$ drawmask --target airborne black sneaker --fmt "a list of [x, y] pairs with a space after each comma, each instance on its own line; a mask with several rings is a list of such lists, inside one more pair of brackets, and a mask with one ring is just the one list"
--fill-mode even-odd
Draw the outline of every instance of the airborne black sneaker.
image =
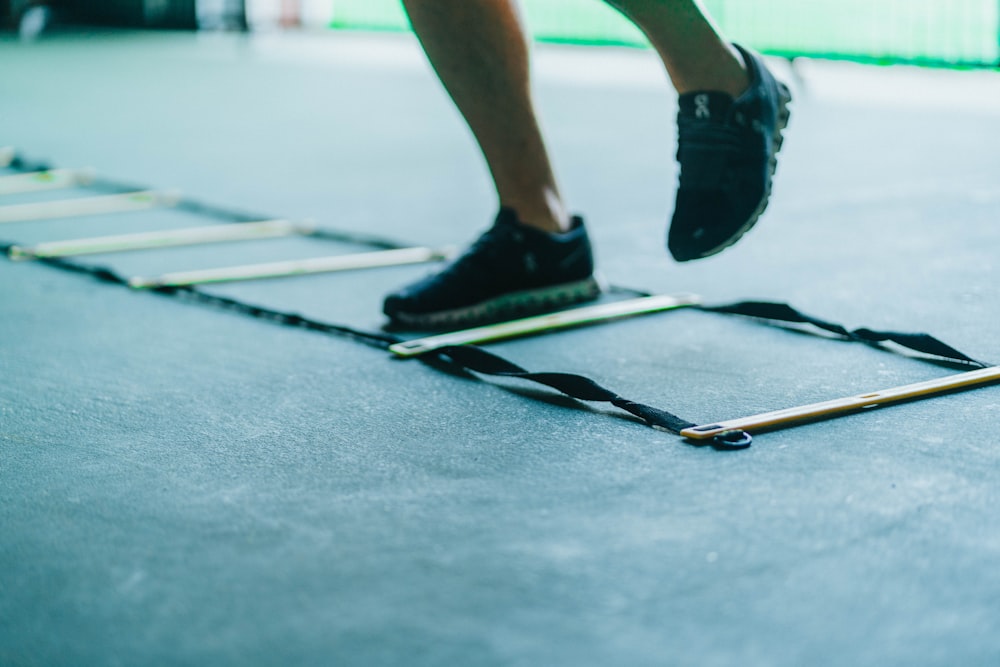
[[767, 205], [778, 152], [789, 114], [786, 106], [792, 99], [787, 87], [776, 80], [756, 54], [736, 46], [744, 58], [751, 81], [750, 89], [735, 99], [724, 93], [711, 91], [687, 93], [679, 97], [677, 158], [680, 165], [679, 186], [667, 244], [675, 260], [686, 261], [706, 257], [719, 252], [738, 241], [755, 223]]
[[522, 224], [513, 209], [501, 208], [493, 226], [461, 255], [440, 271], [387, 296], [384, 303], [384, 312], [397, 324], [423, 329], [434, 329], [475, 325], [529, 315], [596, 298], [601, 290], [594, 277], [591, 246], [581, 218], [574, 216], [571, 229], [564, 234], [550, 234]]

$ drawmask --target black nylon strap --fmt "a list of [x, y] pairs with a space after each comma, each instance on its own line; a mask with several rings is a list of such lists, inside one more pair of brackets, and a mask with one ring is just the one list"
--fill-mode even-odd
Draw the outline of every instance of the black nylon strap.
[[33, 160], [17, 152], [6, 167], [10, 169], [23, 172], [38, 171], [47, 171], [55, 168], [52, 164], [41, 160]]
[[757, 301], [743, 301], [719, 306], [702, 306], [701, 309], [711, 312], [734, 314], [768, 320], [811, 325], [849, 340], [875, 345], [884, 342], [892, 342], [906, 348], [917, 352], [983, 368], [991, 365], [972, 358], [927, 333], [911, 333], [887, 331], [878, 331], [866, 328], [850, 330], [839, 324], [829, 322], [803, 313], [786, 304]]
[[627, 399], [586, 377], [574, 374], [549, 372], [531, 372], [497, 355], [475, 346], [462, 345], [441, 347], [433, 353], [437, 356], [445, 356], [463, 368], [478, 373], [492, 376], [518, 378], [547, 386], [575, 399], [591, 402], [608, 402], [636, 416], [650, 426], [675, 433], [695, 425], [669, 412]]
[[[103, 282], [127, 286], [128, 282], [125, 278], [111, 269], [106, 267], [85, 264], [62, 258], [36, 258], [36, 262], [71, 272], [88, 275]], [[16, 244], [2, 243], [0, 247], [5, 255], [9, 253], [11, 247]]]

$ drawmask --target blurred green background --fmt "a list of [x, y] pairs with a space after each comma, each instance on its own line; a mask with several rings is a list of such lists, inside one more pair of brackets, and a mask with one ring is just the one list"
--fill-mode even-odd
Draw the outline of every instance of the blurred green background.
[[[910, 62], [930, 65], [996, 67], [1000, 61], [1000, 0], [704, 0], [704, 4], [729, 37], [768, 53], [789, 56], [813, 56], [875, 62]], [[647, 45], [641, 33], [629, 22], [599, 0], [524, 0], [525, 15], [535, 36], [542, 41], [615, 44], [641, 47]], [[408, 26], [398, 0], [334, 0], [332, 28], [405, 30]]]

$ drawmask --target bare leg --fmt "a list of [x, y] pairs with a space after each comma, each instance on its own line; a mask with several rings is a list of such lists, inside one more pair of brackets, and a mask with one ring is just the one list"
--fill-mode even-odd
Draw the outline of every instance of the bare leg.
[[569, 225], [569, 217], [559, 192], [533, 107], [529, 76], [529, 44], [516, 0], [403, 0], [411, 24], [436, 72], [470, 127], [485, 157], [496, 187], [501, 206], [513, 208], [523, 223], [547, 231], [565, 231]]
[[608, 4], [622, 12], [644, 32], [661, 58], [678, 93], [710, 90], [724, 92], [736, 97], [747, 89], [749, 81], [742, 58], [736, 50], [720, 36], [719, 32], [701, 8], [698, 0], [605, 0]]

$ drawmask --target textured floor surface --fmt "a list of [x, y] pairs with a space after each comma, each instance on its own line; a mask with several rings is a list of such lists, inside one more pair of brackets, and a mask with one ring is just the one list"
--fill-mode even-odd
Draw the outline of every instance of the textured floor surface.
[[[749, 451], [720, 453], [530, 387], [450, 375], [344, 340], [102, 283], [35, 263], [0, 262], [0, 665], [996, 665], [1000, 659], [1000, 560], [998, 388], [993, 387], [762, 435]], [[649, 52], [549, 47], [538, 51], [538, 102], [567, 197], [588, 216], [603, 273], [613, 282], [665, 292], [696, 292], [712, 303], [745, 298], [780, 300], [846, 325], [931, 332], [977, 358], [999, 362], [1000, 246], [1000, 74], [803, 64], [772, 206], [745, 241], [716, 258], [681, 266], [668, 261], [661, 244], [675, 180], [672, 96]], [[219, 204], [428, 244], [464, 242], [489, 223], [495, 205], [474, 145], [408, 37], [234, 38], [129, 34], [57, 38], [30, 45], [0, 41], [0, 142], [66, 166], [92, 165], [112, 177], [181, 190]], [[631, 398], [671, 409], [693, 421], [711, 421], [924, 380], [953, 371], [921, 361], [717, 315], [685, 311], [493, 347], [531, 369], [586, 373]], [[428, 271], [424, 266], [220, 286], [213, 292], [334, 322], [378, 328], [381, 294]], [[354, 251], [350, 246], [298, 239], [93, 257], [128, 275]], [[205, 223], [187, 213], [157, 212], [0, 225], [0, 239], [25, 243]], [[75, 194], [10, 197], [10, 203]]]

